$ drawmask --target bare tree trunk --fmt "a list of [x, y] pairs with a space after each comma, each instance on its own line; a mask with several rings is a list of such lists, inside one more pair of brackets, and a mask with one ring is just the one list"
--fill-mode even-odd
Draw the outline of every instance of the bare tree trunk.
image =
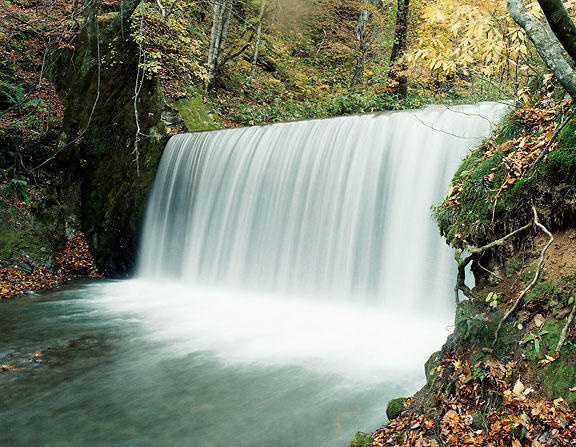
[[233, 0], [214, 0], [213, 5], [213, 20], [209, 50], [208, 55], [208, 85], [212, 84], [219, 71], [223, 57], [228, 31], [233, 4]]
[[369, 0], [362, 0], [362, 6], [356, 26], [355, 31], [355, 35], [359, 42], [359, 50], [358, 57], [353, 76], [350, 87], [352, 88], [363, 83], [364, 79], [365, 63], [366, 54], [368, 50], [367, 33], [368, 24], [371, 18], [371, 13], [364, 7], [368, 4]]
[[261, 33], [265, 8], [265, 2], [262, 0], [259, 13], [257, 31], [256, 40], [254, 46], [254, 50], [252, 59], [252, 63], [250, 76], [248, 80], [248, 85], [252, 84], [255, 73], [256, 65], [258, 60], [259, 52], [259, 48], [261, 37]]
[[525, 6], [522, 0], [507, 0], [508, 10], [513, 20], [524, 29], [529, 39], [533, 42], [536, 49], [548, 67], [566, 91], [574, 98], [576, 98], [576, 74], [564, 57], [561, 45], [555, 38], [551, 36], [547, 30], [547, 26], [530, 13]]
[[397, 0], [397, 11], [395, 29], [395, 37], [390, 58], [390, 65], [389, 78], [394, 82], [393, 89], [400, 97], [405, 98], [407, 95], [407, 80], [406, 76], [398, 75], [398, 71], [402, 69], [402, 67], [397, 66], [396, 63], [403, 54], [406, 48], [407, 42], [409, 11], [409, 6], [410, 0]]
[[576, 28], [564, 6], [562, 0], [538, 0], [539, 3], [546, 17], [552, 31], [556, 36], [573, 61], [576, 61]]

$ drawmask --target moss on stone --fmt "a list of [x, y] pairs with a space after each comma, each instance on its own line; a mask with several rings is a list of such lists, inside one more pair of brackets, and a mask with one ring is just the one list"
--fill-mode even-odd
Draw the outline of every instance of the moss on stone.
[[576, 385], [576, 362], [574, 353], [563, 352], [562, 356], [557, 360], [546, 366], [542, 375], [542, 389], [547, 394], [550, 399], [555, 399], [561, 397], [568, 403], [575, 406], [576, 393], [569, 390]]
[[[463, 239], [474, 245], [479, 246], [513, 231], [531, 219], [530, 203], [537, 203], [542, 223], [552, 230], [571, 224], [576, 215], [576, 123], [571, 123], [564, 128], [558, 139], [558, 147], [525, 176], [506, 188], [499, 188], [504, 184], [507, 172], [503, 158], [516, 148], [508, 145], [502, 147], [487, 159], [482, 159], [488, 147], [483, 145], [471, 152], [462, 163], [451, 183], [460, 188], [457, 207], [452, 201], [447, 200], [434, 206], [433, 211], [442, 235], [446, 237], [447, 242], [455, 246], [460, 246]], [[494, 137], [495, 145], [511, 140], [520, 133], [526, 131], [512, 112]], [[498, 199], [494, 200], [497, 192]]]
[[190, 89], [188, 97], [177, 100], [174, 105], [175, 109], [178, 111], [184, 122], [185, 130], [189, 132], [198, 131], [217, 129], [222, 127], [216, 114], [210, 112], [208, 106], [203, 103], [202, 96], [198, 91]]
[[404, 410], [404, 402], [406, 402], [407, 398], [401, 397], [393, 399], [388, 402], [386, 410], [386, 414], [389, 420], [392, 420], [398, 417]]

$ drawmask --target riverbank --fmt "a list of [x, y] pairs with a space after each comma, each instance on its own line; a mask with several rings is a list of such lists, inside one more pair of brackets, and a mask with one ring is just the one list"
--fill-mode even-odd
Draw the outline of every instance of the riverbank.
[[0, 299], [12, 298], [26, 292], [57, 288], [69, 280], [77, 278], [97, 278], [101, 277], [96, 266], [92, 255], [82, 232], [77, 232], [74, 237], [65, 243], [63, 248], [55, 257], [56, 268], [51, 269], [36, 264], [25, 254], [18, 260], [18, 265], [10, 267], [5, 265], [0, 268]]

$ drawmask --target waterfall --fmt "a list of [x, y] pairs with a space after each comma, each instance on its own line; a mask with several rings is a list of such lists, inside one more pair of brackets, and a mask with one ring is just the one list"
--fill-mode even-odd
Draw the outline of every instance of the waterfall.
[[454, 266], [450, 251], [442, 241], [430, 217], [430, 206], [444, 196], [451, 177], [463, 155], [485, 137], [508, 106], [504, 104], [482, 103], [468, 106], [436, 106], [418, 111], [407, 111], [296, 122], [177, 135], [169, 141], [162, 159], [146, 213], [139, 270], [142, 277], [175, 279], [203, 285], [312, 297], [316, 299], [339, 299], [416, 309], [444, 309], [450, 305], [454, 278]]

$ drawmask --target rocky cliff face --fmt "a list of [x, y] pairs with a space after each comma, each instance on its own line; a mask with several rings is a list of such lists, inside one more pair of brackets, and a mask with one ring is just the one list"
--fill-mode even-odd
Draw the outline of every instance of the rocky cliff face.
[[[201, 130], [218, 126], [200, 100], [181, 100], [175, 108], [167, 103], [158, 83], [138, 73], [139, 50], [133, 39], [119, 31], [111, 31], [114, 21], [108, 23], [108, 19], [97, 19], [87, 26], [75, 48], [62, 52], [58, 62], [61, 74], [58, 80], [59, 94], [66, 108], [63, 126], [62, 143], [65, 148], [61, 158], [75, 174], [81, 190], [81, 225], [91, 246], [97, 263], [104, 272], [113, 275], [123, 275], [132, 271], [136, 258], [140, 227], [147, 196], [164, 147], [169, 137], [167, 130]], [[135, 89], [140, 90], [135, 102]]]

